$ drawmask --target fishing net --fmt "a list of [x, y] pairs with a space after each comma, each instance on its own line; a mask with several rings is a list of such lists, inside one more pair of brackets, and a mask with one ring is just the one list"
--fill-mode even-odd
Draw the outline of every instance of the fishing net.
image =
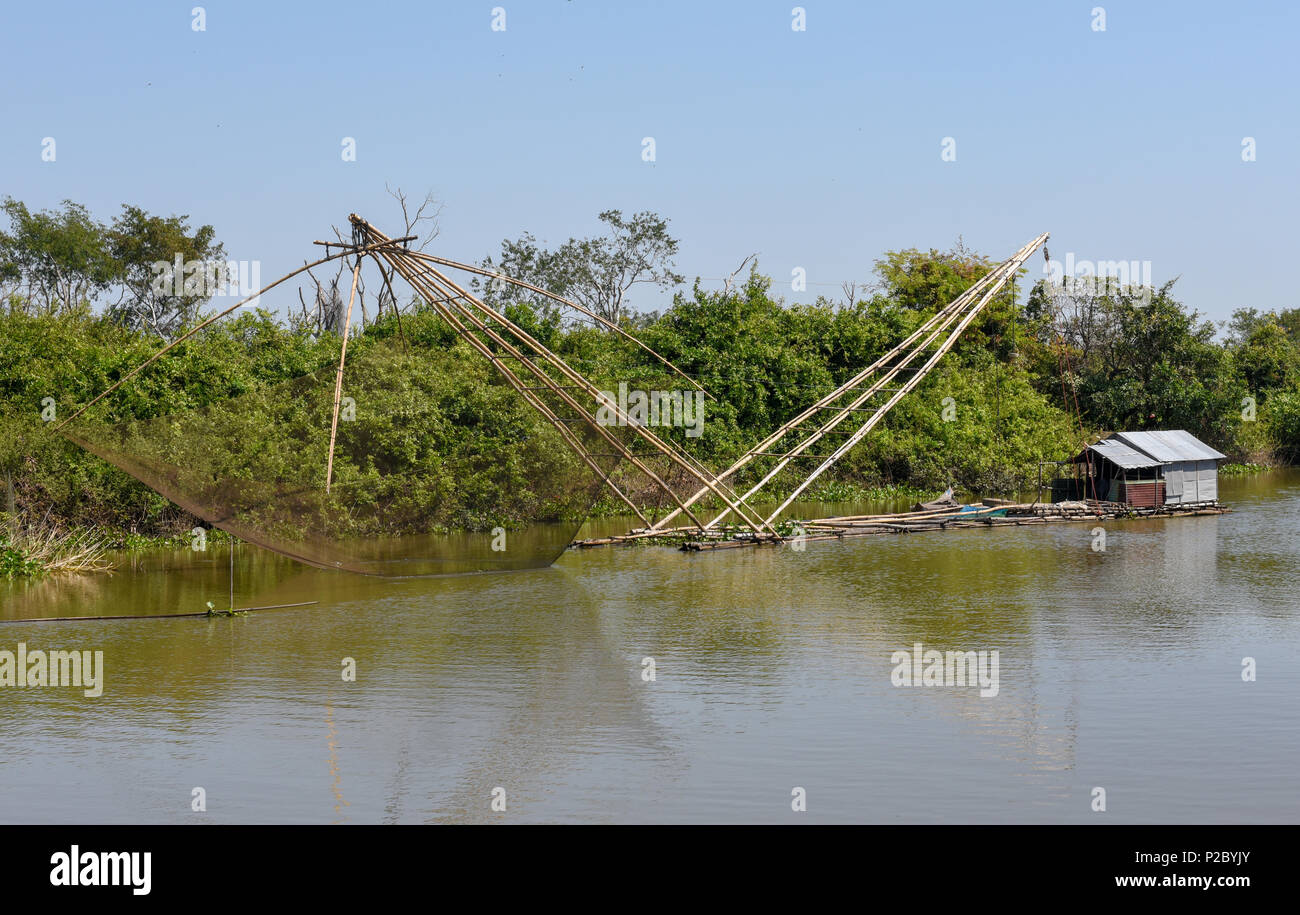
[[[566, 549], [594, 506], [632, 514], [646, 526], [671, 513], [698, 527], [700, 508], [739, 501], [683, 446], [702, 431], [704, 393], [691, 381], [689, 390], [629, 390], [627, 372], [601, 375], [602, 349], [627, 343], [658, 372], [680, 372], [619, 327], [564, 299], [566, 307], [604, 326], [604, 331], [561, 357], [501, 311], [488, 306], [438, 269], [452, 262], [410, 251], [354, 215], [351, 258], [366, 252], [381, 269], [386, 286], [403, 280], [414, 294], [414, 313], [426, 331], [408, 340], [396, 309], [388, 316], [397, 327], [363, 333], [345, 358], [290, 381], [255, 386], [189, 409], [138, 419], [143, 392], [168, 382], [153, 359], [128, 374], [122, 381], [63, 427], [62, 434], [197, 516], [249, 542], [315, 566], [389, 577], [530, 568], [549, 565]], [[697, 490], [709, 496], [693, 511], [682, 504]], [[135, 414], [113, 408], [131, 396]]]
[[[572, 541], [604, 484], [601, 476], [568, 446], [555, 426], [521, 400], [488, 363], [463, 352], [414, 347], [408, 351], [394, 340], [371, 340], [362, 335], [347, 355], [330, 485], [326, 487], [337, 362], [287, 382], [267, 385], [193, 409], [144, 419], [117, 420], [108, 406], [82, 414], [62, 431], [69, 439], [124, 471], [199, 518], [246, 541], [317, 567], [386, 576], [413, 576], [531, 568], [552, 564]], [[576, 423], [572, 433], [600, 454], [591, 431]], [[599, 468], [611, 470], [614, 457], [601, 457]]]

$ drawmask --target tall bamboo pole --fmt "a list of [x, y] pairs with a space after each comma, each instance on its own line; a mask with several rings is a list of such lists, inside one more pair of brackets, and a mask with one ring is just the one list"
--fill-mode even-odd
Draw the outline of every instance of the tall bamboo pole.
[[[498, 279], [534, 291], [592, 318], [644, 350], [711, 399], [711, 394], [661, 355], [613, 323], [578, 304], [532, 284], [501, 274], [424, 253], [388, 247], [384, 254], [396, 269], [397, 254], [404, 261], [417, 260], [424, 264], [410, 264], [426, 282], [437, 277], [439, 302], [433, 304], [455, 309], [469, 320], [478, 322], [473, 310], [479, 311], [521, 340], [525, 340], [532, 349], [590, 395], [599, 394], [592, 384], [503, 315], [499, 314], [429, 264], [440, 264]], [[634, 432], [704, 485], [704, 492], [713, 492], [756, 529], [762, 526], [761, 519], [746, 517], [739, 507], [737, 495], [717, 479], [713, 471], [675, 443], [660, 439], [639, 425], [628, 422]], [[366, 238], [392, 241], [374, 226], [355, 214], [350, 214], [349, 220]], [[628, 455], [635, 466], [665, 488], [679, 507], [673, 511], [674, 516], [687, 507], [681, 504], [679, 497], [651, 472]], [[624, 501], [630, 501], [607, 477], [607, 482]], [[545, 384], [554, 385], [550, 378], [543, 378]], [[529, 391], [520, 391], [530, 402]], [[409, 284], [411, 278], [403, 273]], [[637, 515], [645, 520], [638, 509]]]
[[[719, 480], [728, 480], [738, 471], [809, 419], [825, 409], [837, 409], [837, 414], [821, 428], [830, 430], [873, 394], [875, 390], [868, 390], [852, 400], [846, 407], [838, 408], [830, 406], [874, 374], [891, 360], [903, 353], [919, 338], [939, 325], [946, 326], [965, 306], [973, 293], [988, 282], [987, 275], [919, 327], [906, 339], [830, 393], [824, 396], [773, 432], [739, 458], [719, 476]], [[662, 530], [676, 516], [674, 511], [655, 524], [655, 530]], [[702, 488], [685, 501], [688, 506], [708, 493]]]
[[336, 378], [333, 407], [333, 411], [327, 468], [326, 493], [330, 493], [338, 423], [339, 417], [344, 369], [348, 345], [353, 304], [357, 290], [362, 258], [358, 253], [353, 273], [351, 288], [343, 332], [341, 352]]
[[994, 284], [965, 315], [926, 363], [866, 422], [817, 467], [781, 504], [766, 520], [770, 524], [819, 476], [858, 443], [884, 416], [894, 405], [919, 384], [922, 379], [955, 343], [963, 331], [1022, 264], [1049, 237], [1044, 233], [1024, 248], [996, 271], [998, 276]]
[[[497, 313], [432, 267], [424, 267], [425, 274], [434, 276], [442, 286], [458, 293], [454, 300], [449, 298], [448, 303], [453, 305], [497, 342], [510, 346], [490, 329], [483, 325], [466, 304], [479, 311], [521, 340], [568, 378], [578, 384], [591, 396], [600, 394], [591, 382], [504, 316]], [[615, 413], [625, 420], [631, 431], [684, 470], [716, 495], [746, 523], [756, 531], [765, 526], [758, 516], [751, 518], [742, 510], [740, 500], [718, 480], [715, 474], [687, 452], [661, 439], [639, 424], [630, 422], [618, 407], [614, 406]], [[633, 460], [634, 466], [651, 477], [678, 505], [680, 510], [686, 509], [678, 495], [645, 466]], [[573, 407], [581, 411], [581, 406], [562, 390], [556, 392]], [[596, 427], [599, 433], [607, 435], [602, 428]], [[392, 255], [385, 253], [390, 260]]]
[[615, 333], [649, 354], [675, 374], [702, 392], [711, 400], [715, 398], [696, 381], [663, 356], [635, 336], [624, 330], [615, 323], [571, 300], [530, 283], [476, 266], [458, 262], [421, 252], [405, 252], [411, 257], [509, 283], [541, 295], [578, 312]]

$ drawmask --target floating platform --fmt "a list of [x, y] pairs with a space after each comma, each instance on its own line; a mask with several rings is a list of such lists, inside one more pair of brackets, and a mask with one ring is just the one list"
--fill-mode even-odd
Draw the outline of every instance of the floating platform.
[[738, 526], [703, 531], [695, 527], [681, 527], [659, 531], [635, 530], [623, 535], [575, 541], [570, 548], [647, 544], [672, 545], [689, 552], [781, 544], [800, 538], [805, 542], [887, 534], [903, 534], [985, 527], [1019, 526], [1057, 522], [1100, 522], [1149, 518], [1218, 515], [1232, 511], [1216, 501], [1149, 507], [1095, 500], [1055, 503], [1014, 503], [990, 498], [985, 504], [888, 514], [845, 516], [780, 522], [783, 537]]

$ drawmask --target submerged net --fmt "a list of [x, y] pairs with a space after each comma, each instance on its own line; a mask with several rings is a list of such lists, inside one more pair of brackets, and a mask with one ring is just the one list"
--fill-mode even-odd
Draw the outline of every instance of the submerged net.
[[[394, 340], [357, 339], [346, 361], [331, 487], [325, 488], [337, 362], [291, 381], [269, 385], [189, 411], [117, 422], [110, 410], [88, 411], [62, 431], [70, 440], [126, 472], [196, 516], [244, 540], [314, 566], [382, 576], [412, 576], [530, 568], [552, 564], [571, 542], [605, 484], [561, 439], [554, 426], [520, 400], [485, 361], [455, 350], [416, 348], [406, 353]], [[576, 435], [590, 439], [590, 433], [575, 425]]]

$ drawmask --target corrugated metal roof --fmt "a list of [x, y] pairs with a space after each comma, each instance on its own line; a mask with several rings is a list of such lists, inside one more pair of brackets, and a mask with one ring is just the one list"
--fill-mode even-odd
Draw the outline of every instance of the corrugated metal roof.
[[1225, 455], [1209, 447], [1185, 430], [1169, 430], [1163, 431], [1121, 432], [1115, 434], [1115, 439], [1119, 440], [1134, 449], [1148, 455], [1162, 463], [1181, 461], [1198, 461], [1224, 459]]
[[[1125, 443], [1116, 439], [1106, 439], [1089, 446], [1088, 450], [1095, 452], [1123, 469], [1139, 469], [1159, 466], [1163, 462], [1146, 454], [1136, 450]], [[1077, 463], [1083, 459], [1082, 454], [1076, 459]]]

